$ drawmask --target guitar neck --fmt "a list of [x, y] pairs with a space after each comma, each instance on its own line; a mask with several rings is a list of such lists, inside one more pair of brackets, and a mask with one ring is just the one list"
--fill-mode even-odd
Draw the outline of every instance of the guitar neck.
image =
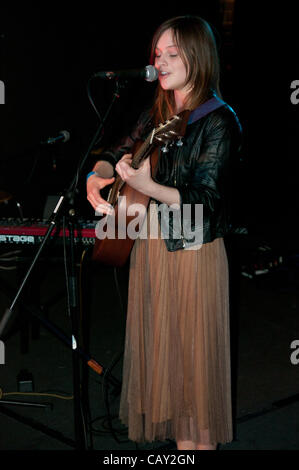
[[152, 135], [151, 133], [133, 156], [131, 167], [135, 169], [138, 169], [141, 163], [150, 153], [154, 145], [152, 141]]
[[[131, 165], [133, 169], [138, 169], [143, 160], [149, 156], [152, 152], [154, 147], [161, 145], [182, 137], [184, 135], [190, 113], [190, 110], [185, 110], [177, 116], [175, 115], [164, 123], [162, 123], [150, 133], [146, 139], [133, 155]], [[117, 201], [121, 189], [125, 183], [118, 174], [108, 196], [108, 201], [113, 207]], [[157, 155], [156, 156], [154, 165], [156, 168], [157, 159]], [[152, 164], [152, 171], [153, 169], [153, 161]]]
[[[143, 144], [139, 148], [133, 156], [131, 165], [133, 169], [138, 169], [141, 163], [150, 153], [154, 147], [154, 143], [151, 142], [151, 135], [149, 135]], [[125, 183], [118, 174], [114, 183], [112, 187], [108, 196], [108, 202], [113, 206], [115, 205], [118, 199], [119, 191], [121, 190]]]

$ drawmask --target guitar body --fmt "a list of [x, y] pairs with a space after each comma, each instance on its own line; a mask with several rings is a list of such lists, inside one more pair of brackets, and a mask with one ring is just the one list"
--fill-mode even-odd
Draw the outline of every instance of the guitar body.
[[[92, 259], [104, 265], [119, 267], [124, 266], [128, 260], [135, 241], [135, 239], [128, 236], [128, 226], [136, 219], [136, 215], [128, 215], [129, 208], [136, 204], [138, 204], [139, 209], [141, 204], [144, 208], [143, 221], [146, 214], [150, 199], [151, 198], [133, 189], [129, 185], [125, 184], [119, 193], [119, 199], [117, 203], [114, 207], [114, 216], [111, 223], [114, 225], [115, 231], [115, 238], [105, 238], [101, 239], [96, 236], [93, 251]], [[141, 222], [136, 227], [136, 232], [141, 230]], [[139, 212], [138, 217], [139, 223], [141, 218]], [[125, 201], [125, 206], [122, 202]]]
[[[104, 216], [97, 225], [95, 243], [92, 256], [92, 260], [107, 266], [123, 267], [128, 260], [136, 238], [141, 230], [143, 223], [147, 213], [150, 197], [143, 194], [124, 183], [118, 175], [112, 187], [108, 197], [108, 202], [114, 207], [114, 212], [113, 216]], [[184, 134], [190, 111], [185, 111], [173, 117], [164, 124], [160, 124], [148, 137], [145, 142], [136, 143], [133, 153], [132, 167], [136, 169], [144, 159], [150, 155], [151, 168], [152, 176], [154, 176], [157, 166], [158, 160], [158, 146], [162, 144], [167, 146], [170, 140], [181, 139]]]

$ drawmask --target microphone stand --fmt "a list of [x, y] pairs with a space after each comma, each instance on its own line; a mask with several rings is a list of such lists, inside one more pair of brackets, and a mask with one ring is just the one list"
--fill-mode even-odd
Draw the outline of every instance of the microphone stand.
[[[78, 313], [79, 305], [78, 299], [75, 254], [74, 229], [74, 219], [76, 212], [74, 206], [75, 194], [82, 169], [102, 131], [115, 101], [120, 97], [120, 89], [124, 87], [124, 83], [116, 80], [116, 86], [113, 97], [104, 117], [92, 139], [86, 152], [78, 166], [76, 173], [70, 185], [65, 194], [61, 196], [53, 212], [48, 221], [49, 223], [47, 230], [42, 242], [27, 271], [14, 299], [9, 308], [7, 308], [0, 322], [0, 338], [2, 337], [5, 327], [13, 313], [16, 304], [30, 275], [38, 260], [56, 225], [62, 211], [68, 203], [68, 207], [69, 253], [70, 251], [69, 264], [69, 275], [67, 281], [68, 311], [71, 321], [71, 339], [72, 357], [73, 375], [74, 409], [75, 445], [76, 450], [87, 450], [86, 433], [81, 400], [80, 379], [80, 366], [79, 359], [80, 355], [87, 356], [78, 346], [79, 324], [78, 320], [79, 316]], [[100, 374], [105, 369], [92, 359], [88, 364], [92, 368]], [[119, 382], [115, 378], [111, 377], [113, 384], [119, 386]]]

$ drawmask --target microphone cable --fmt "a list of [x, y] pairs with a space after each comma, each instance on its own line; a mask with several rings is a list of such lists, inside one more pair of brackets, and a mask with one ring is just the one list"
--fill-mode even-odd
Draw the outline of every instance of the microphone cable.
[[[111, 409], [112, 402], [120, 395], [120, 388], [114, 386], [113, 389], [109, 378], [112, 374], [113, 370], [117, 365], [123, 356], [123, 348], [114, 354], [108, 366], [104, 368], [104, 373], [100, 375], [100, 380], [92, 379], [94, 381], [99, 385], [101, 394], [103, 398], [104, 406], [106, 411], [105, 415], [92, 418], [90, 407], [87, 406], [86, 413], [88, 417], [87, 426], [89, 436], [91, 443], [93, 440], [93, 436], [100, 436], [111, 435], [118, 444], [122, 444], [130, 442], [128, 439], [122, 438], [122, 436], [127, 436], [127, 428], [125, 427], [121, 428], [113, 424], [114, 419], [118, 419], [118, 415], [113, 413]], [[85, 263], [88, 263], [89, 257], [87, 254], [90, 248], [84, 249], [80, 261], [79, 276], [79, 286], [80, 308], [80, 320], [81, 326], [83, 321], [83, 307], [84, 301], [83, 296], [84, 290], [82, 285], [84, 273], [84, 269], [86, 269]], [[117, 274], [117, 268], [114, 268], [114, 279], [119, 300], [121, 314], [125, 314], [122, 296]], [[99, 426], [95, 426], [95, 422], [99, 422]], [[109, 397], [110, 393], [113, 397], [112, 399]]]
[[91, 105], [92, 105], [93, 108], [100, 121], [101, 123], [102, 121], [102, 117], [99, 111], [96, 106], [94, 101], [92, 97], [91, 90], [91, 82], [93, 77], [90, 77], [87, 83], [87, 95]]
[[[72, 184], [70, 189], [69, 196], [74, 195], [78, 192], [77, 187], [79, 182], [79, 178], [80, 172], [82, 168], [85, 164], [87, 155], [85, 155], [84, 159], [78, 163], [74, 180]], [[100, 125], [103, 124], [103, 119], [95, 104], [91, 94], [90, 86], [92, 77], [87, 81], [87, 94], [90, 102], [94, 110], [95, 111], [100, 122]], [[119, 97], [117, 90], [117, 86], [113, 94], [113, 98], [111, 102], [106, 111], [105, 117], [107, 117], [115, 99]], [[99, 136], [95, 143], [93, 144], [93, 148], [100, 143], [103, 138], [105, 130], [104, 125]]]

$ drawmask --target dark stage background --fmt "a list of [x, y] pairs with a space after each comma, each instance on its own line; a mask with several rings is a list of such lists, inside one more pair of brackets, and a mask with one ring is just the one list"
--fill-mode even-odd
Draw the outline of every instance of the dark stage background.
[[[244, 129], [243, 165], [240, 175], [240, 196], [238, 200], [241, 218], [244, 224], [282, 227], [295, 217], [298, 207], [295, 197], [298, 165], [297, 151], [298, 109], [290, 100], [292, 81], [298, 79], [298, 42], [295, 31], [295, 2], [285, 2], [274, 7], [270, 1], [255, 5], [249, 1], [235, 1], [233, 26], [224, 29], [223, 4], [220, 0], [202, 0], [198, 2], [185, 1], [182, 5], [153, 2], [149, 5], [121, 4], [89, 1], [77, 4], [48, 2], [38, 5], [28, 2], [15, 6], [1, 6], [1, 65], [0, 78], [5, 84], [5, 105], [1, 105], [1, 158], [0, 189], [10, 193], [23, 204], [24, 212], [27, 216], [42, 214], [47, 196], [60, 193], [67, 187], [75, 171], [78, 162], [86, 150], [99, 122], [87, 96], [87, 83], [93, 72], [100, 70], [142, 67], [148, 63], [150, 39], [156, 27], [168, 17], [181, 14], [198, 14], [210, 21], [217, 31], [222, 63], [222, 95], [238, 114]], [[140, 81], [130, 81], [114, 108], [101, 145], [107, 145], [128, 130], [153, 94], [155, 85]], [[94, 79], [91, 83], [91, 93], [98, 109], [103, 115], [112, 98], [115, 84]], [[85, 200], [84, 176], [90, 169], [97, 156], [91, 154], [80, 182], [80, 192], [77, 204], [83, 217], [92, 217], [92, 210]], [[70, 142], [53, 146], [41, 146], [39, 142], [58, 134], [60, 130], [69, 130]]]
[[[206, 0], [176, 2], [120, 3], [87, 1], [81, 2], [0, 3], [0, 80], [5, 84], [5, 104], [0, 105], [0, 217], [17, 216], [16, 201], [21, 203], [25, 217], [42, 217], [50, 197], [59, 194], [67, 188], [99, 124], [99, 120], [88, 98], [87, 83], [92, 74], [98, 70], [141, 68], [149, 63], [149, 46], [153, 32], [164, 19], [181, 14], [197, 14], [204, 17], [216, 28], [222, 66], [222, 96], [237, 112], [244, 130], [244, 143], [238, 177], [235, 182], [237, 190], [235, 201], [239, 223], [249, 230], [230, 245], [231, 279], [232, 369], [234, 416], [238, 417], [237, 438], [228, 449], [298, 449], [298, 370], [290, 361], [290, 343], [298, 337], [298, 237], [295, 227], [298, 210], [297, 185], [298, 175], [299, 47], [296, 2], [288, 0], [282, 2], [235, 0], [233, 22], [224, 23], [223, 7], [230, 1]], [[41, 303], [42, 313], [64, 331], [70, 331], [69, 318], [63, 313], [67, 311], [67, 295], [62, 248], [58, 243], [57, 249], [49, 255], [47, 250], [18, 305], [18, 312], [4, 340], [6, 347], [6, 366], [1, 371], [1, 386], [6, 391], [14, 390], [19, 371], [28, 368], [35, 376], [37, 390], [71, 390], [72, 367], [70, 350], [52, 333], [42, 328], [40, 341], [29, 341], [29, 326], [37, 327], [25, 307]], [[127, 271], [118, 272], [122, 296], [118, 296], [115, 271], [92, 265], [86, 258], [86, 270], [80, 280], [85, 304], [81, 307], [81, 329], [87, 337], [90, 328], [90, 351], [121, 378], [121, 362], [115, 363], [115, 355], [122, 348], [125, 326], [125, 303], [127, 291]], [[93, 210], [86, 200], [85, 177], [98, 157], [98, 151], [127, 132], [154, 93], [155, 85], [136, 80], [129, 83], [114, 107], [101, 144], [96, 146], [81, 175], [76, 203], [78, 216], [93, 219]], [[25, 269], [34, 256], [31, 247], [20, 247], [23, 259], [7, 259], [11, 245], [0, 244], [0, 319], [17, 291]], [[10, 419], [1, 416], [0, 449], [61, 449], [71, 444], [58, 446], [58, 442], [32, 434]], [[40, 412], [41, 421], [69, 436], [73, 431], [71, 401], [55, 404], [55, 413]], [[97, 108], [103, 116], [112, 98], [115, 84], [93, 79], [90, 90]], [[99, 383], [92, 375], [89, 383], [84, 375], [83, 383], [89, 387], [91, 417], [106, 416], [107, 411], [99, 391]], [[93, 427], [96, 449], [122, 449], [112, 437]], [[41, 145], [42, 141], [62, 130], [70, 132], [69, 142], [50, 146]], [[21, 330], [21, 349], [15, 331]], [[29, 409], [27, 415], [38, 416]]]

